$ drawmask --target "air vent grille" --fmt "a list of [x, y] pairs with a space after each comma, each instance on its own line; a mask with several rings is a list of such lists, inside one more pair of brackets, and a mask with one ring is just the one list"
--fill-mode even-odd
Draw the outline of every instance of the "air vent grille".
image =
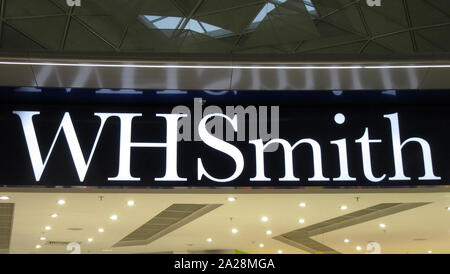
[[[48, 241], [44, 244], [47, 246], [66, 246], [70, 243], [72, 242], [76, 242], [77, 241]], [[81, 242], [79, 242], [77, 243], [81, 244]]]
[[330, 253], [338, 253], [337, 251], [316, 241], [311, 239], [311, 237], [321, 234], [372, 220], [421, 206], [428, 204], [429, 203], [383, 203], [334, 218], [303, 228], [292, 231], [273, 238], [275, 239], [311, 253], [319, 252]]
[[0, 250], [9, 250], [12, 228], [13, 217], [14, 211], [14, 204], [12, 203], [0, 203]]
[[173, 204], [161, 212], [131, 233], [124, 237], [124, 238], [114, 245], [114, 247], [140, 245], [145, 245], [163, 236], [180, 227], [221, 206], [221, 204]]

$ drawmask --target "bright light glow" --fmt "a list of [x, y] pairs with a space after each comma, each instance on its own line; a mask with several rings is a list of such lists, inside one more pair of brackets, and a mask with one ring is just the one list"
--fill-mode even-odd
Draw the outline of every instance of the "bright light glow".
[[263, 248], [264, 246], [263, 242], [262, 244], [261, 242], [259, 245], [260, 248]]
[[346, 243], [349, 243], [349, 239], [344, 239], [345, 244]]
[[104, 231], [104, 229], [102, 228], [98, 228], [98, 232], [101, 233], [105, 232]]
[[54, 218], [58, 217], [58, 214], [57, 213], [54, 213], [50, 215], [52, 217], [50, 218]]
[[93, 242], [93, 238], [88, 238], [88, 242]]
[[134, 206], [135, 204], [136, 203], [132, 200], [129, 200], [127, 203], [128, 206]]
[[35, 247], [36, 249], [40, 249], [41, 247], [41, 245], [36, 245]]
[[44, 237], [40, 237], [41, 242], [42, 241], [44, 241], [48, 238]]
[[386, 224], [382, 223], [378, 225], [380, 226], [378, 227], [382, 228], [386, 228]]
[[193, 69], [286, 69], [284, 70], [292, 69], [296, 70], [325, 69], [395, 69], [399, 69], [406, 68], [404, 69], [425, 68], [450, 68], [450, 64], [446, 65], [391, 65], [393, 66], [375, 65], [368, 66], [362, 65], [343, 66], [335, 65], [295, 65], [287, 66], [283, 65], [277, 66], [270, 65], [262, 66], [224, 65], [180, 65], [148, 64], [141, 64], [99, 63], [67, 63], [45, 62], [24, 62], [4, 61], [0, 61], [0, 65], [8, 65], [53, 66], [83, 67], [108, 67], [131, 68], [170, 68]]
[[282, 254], [284, 252], [282, 250], [278, 250], [278, 254]]
[[450, 212], [450, 206], [446, 208], [448, 209], [446, 210], [449, 210]]
[[234, 197], [229, 197], [226, 199], [230, 202], [235, 202], [236, 200], [236, 198]]
[[361, 246], [357, 246], [356, 249], [356, 250], [361, 251], [362, 249], [362, 247]]
[[266, 235], [271, 235], [272, 233], [272, 231], [271, 230], [267, 230], [266, 233]]
[[208, 242], [212, 242], [213, 241], [212, 238], [207, 238], [206, 241]]
[[65, 200], [61, 200], [63, 199], [59, 200], [56, 202], [60, 205], [64, 205], [66, 203]]
[[347, 210], [348, 208], [348, 206], [346, 205], [341, 205], [340, 208], [342, 210]]
[[238, 229], [234, 228], [230, 231], [234, 234], [238, 233]]
[[7, 196], [0, 196], [0, 200], [8, 200], [11, 199]]
[[52, 227], [50, 226], [45, 226], [45, 228], [43, 229], [47, 230], [47, 231], [52, 229]]
[[116, 219], [117, 221], [118, 217], [117, 215], [112, 215], [111, 214], [110, 219], [115, 221]]
[[266, 222], [270, 219], [266, 216], [263, 216], [261, 219], [262, 222]]
[[306, 207], [306, 203], [302, 202], [300, 204], [299, 202], [299, 207]]
[[428, 250], [427, 252], [428, 254], [432, 254], [432, 250]]

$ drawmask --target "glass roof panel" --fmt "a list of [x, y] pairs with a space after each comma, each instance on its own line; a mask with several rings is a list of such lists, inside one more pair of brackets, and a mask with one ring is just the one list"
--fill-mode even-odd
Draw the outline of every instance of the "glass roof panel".
[[177, 17], [170, 17], [172, 16], [165, 17], [149, 16], [145, 16], [156, 28], [161, 29], [176, 29], [182, 19], [183, 18]]
[[[4, 2], [0, 24], [0, 52], [93, 53], [132, 53], [168, 56], [173, 53], [179, 54], [186, 53], [225, 55], [290, 55], [312, 56], [325, 53], [329, 55], [377, 55], [384, 56], [407, 55], [448, 54], [450, 50], [450, 43], [446, 37], [450, 37], [450, 1], [396, 0], [382, 1], [381, 7], [369, 7], [365, 1], [341, 0], [337, 1], [327, 0], [176, 0], [167, 1], [150, 0], [128, 1], [97, 0], [93, 1], [82, 0], [81, 7], [68, 7], [65, 0], [16, 0]], [[172, 35], [176, 32], [180, 34], [189, 31], [206, 37], [200, 40], [198, 35]]]

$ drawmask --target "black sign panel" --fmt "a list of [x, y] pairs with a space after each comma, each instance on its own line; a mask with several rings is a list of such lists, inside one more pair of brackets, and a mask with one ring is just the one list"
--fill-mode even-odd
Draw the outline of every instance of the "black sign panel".
[[[5, 103], [1, 106], [0, 121], [0, 178], [3, 186], [150, 186], [154, 187], [185, 186], [205, 187], [216, 186], [273, 186], [280, 187], [303, 186], [400, 186], [445, 185], [450, 177], [449, 158], [450, 149], [449, 138], [450, 108], [446, 105], [408, 105], [403, 104], [375, 105], [325, 104], [308, 106], [300, 104], [260, 105], [202, 105], [200, 110], [194, 101], [174, 110], [177, 104], [123, 106], [119, 104], [29, 104]], [[211, 137], [220, 130], [218, 126], [209, 128], [220, 120], [222, 124], [223, 138]], [[244, 110], [245, 115], [220, 115], [227, 112], [227, 108], [237, 112]], [[203, 120], [207, 125], [207, 134], [198, 134]], [[189, 112], [185, 118], [176, 113], [179, 109]], [[265, 126], [270, 136], [260, 136]], [[168, 141], [180, 138], [174, 145]], [[171, 127], [171, 122], [176, 121], [176, 128]], [[263, 148], [269, 141], [273, 145]], [[245, 132], [240, 141], [238, 135]]]

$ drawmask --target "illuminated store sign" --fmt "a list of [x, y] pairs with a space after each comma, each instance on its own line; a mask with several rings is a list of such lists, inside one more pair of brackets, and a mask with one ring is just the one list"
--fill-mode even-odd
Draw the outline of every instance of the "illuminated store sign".
[[290, 106], [279, 107], [278, 131], [276, 138], [248, 138], [243, 140], [217, 137], [218, 127], [217, 123], [212, 126], [208, 122], [222, 120], [220, 127], [230, 127], [236, 136], [250, 124], [249, 120], [239, 123], [248, 116], [231, 115], [220, 112], [204, 114], [194, 127], [199, 140], [187, 141], [179, 138], [184, 125], [179, 122], [189, 114], [173, 113], [166, 107], [106, 110], [89, 107], [71, 107], [55, 106], [43, 108], [28, 109], [18, 106], [9, 106], [2, 112], [0, 124], [2, 133], [2, 159], [0, 170], [5, 185], [80, 186], [284, 186], [308, 186], [313, 185], [332, 186], [411, 185], [444, 184], [448, 173], [445, 160], [449, 147], [447, 130], [439, 127], [442, 121], [450, 121], [450, 113], [444, 109], [421, 113], [418, 109], [402, 106], [396, 111], [392, 109], [337, 108], [333, 107], [320, 109]]

